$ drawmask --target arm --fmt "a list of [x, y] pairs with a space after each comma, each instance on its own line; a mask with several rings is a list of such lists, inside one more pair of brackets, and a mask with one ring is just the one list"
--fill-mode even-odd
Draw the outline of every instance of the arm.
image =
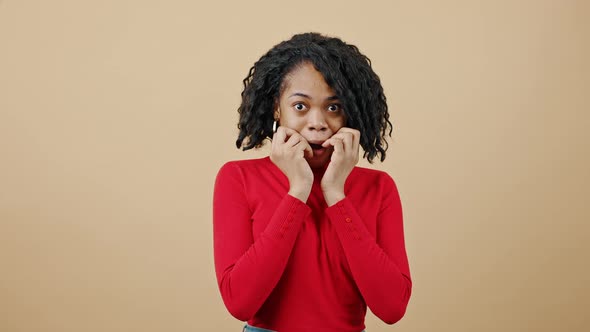
[[283, 272], [303, 221], [311, 210], [304, 202], [286, 193], [266, 227], [255, 243], [252, 234], [251, 213], [246, 198], [242, 173], [238, 166], [227, 162], [219, 171], [215, 181], [213, 203], [214, 258], [217, 281], [223, 301], [230, 313], [238, 319], [244, 321], [250, 319], [260, 308], [278, 282]]
[[326, 212], [338, 235], [346, 256], [354, 279], [367, 304], [373, 313], [386, 323], [392, 324], [398, 321], [404, 316], [411, 294], [412, 284], [405, 247], [401, 203], [396, 186], [392, 178], [388, 174], [383, 180], [385, 184], [383, 190], [384, 194], [377, 220], [376, 240], [370, 233], [351, 202], [346, 196], [327, 208]]

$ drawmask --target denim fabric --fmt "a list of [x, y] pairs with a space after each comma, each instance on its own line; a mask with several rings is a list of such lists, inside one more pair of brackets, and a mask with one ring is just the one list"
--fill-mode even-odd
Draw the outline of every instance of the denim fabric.
[[277, 332], [272, 330], [257, 327], [251, 326], [248, 324], [246, 324], [243, 329], [243, 332]]
[[[248, 324], [247, 323], [244, 327], [242, 332], [275, 332], [277, 331], [262, 328], [251, 326]], [[360, 332], [366, 332], [366, 330], [364, 330]]]

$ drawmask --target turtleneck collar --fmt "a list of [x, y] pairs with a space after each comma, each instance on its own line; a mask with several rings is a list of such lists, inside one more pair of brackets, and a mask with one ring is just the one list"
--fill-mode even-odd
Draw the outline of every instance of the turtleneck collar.
[[312, 170], [314, 173], [315, 174], [321, 174], [325, 173], [326, 170], [330, 162], [331, 161], [327, 161], [323, 166], [316, 168], [312, 168]]
[[[330, 161], [326, 162], [322, 167], [315, 168], [311, 168], [314, 175], [314, 182], [319, 182], [323, 176], [323, 175], [327, 169], [330, 163]], [[277, 171], [284, 175], [280, 169], [270, 160], [270, 156], [267, 156], [263, 159], [265, 159], [276, 168]]]

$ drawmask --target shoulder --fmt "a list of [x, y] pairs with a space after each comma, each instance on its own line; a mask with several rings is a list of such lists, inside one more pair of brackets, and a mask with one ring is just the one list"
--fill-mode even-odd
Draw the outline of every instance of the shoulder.
[[345, 184], [345, 194], [358, 205], [367, 204], [374, 208], [376, 203], [379, 207], [378, 212], [385, 206], [388, 206], [392, 201], [397, 201], [399, 196], [396, 184], [391, 175], [385, 171], [357, 166], [356, 165]]
[[[387, 207], [395, 207], [401, 210], [401, 198], [396, 182], [390, 174], [384, 171], [360, 167], [354, 167], [357, 173], [356, 182], [350, 184], [350, 188], [358, 187], [357, 192], [361, 192], [362, 197], [361, 200], [368, 197], [372, 200], [380, 202], [380, 206], [379, 211]], [[355, 191], [355, 189], [351, 189], [351, 191]]]
[[227, 174], [243, 173], [248, 171], [248, 170], [260, 168], [263, 165], [270, 162], [268, 155], [267, 157], [251, 159], [237, 160], [233, 160], [227, 161], [221, 165], [218, 172], [218, 176], [222, 175]]
[[380, 170], [363, 167], [355, 166], [354, 170], [355, 176], [366, 181], [369, 180], [373, 183], [388, 186], [395, 186], [395, 182], [389, 173]]
[[242, 170], [252, 168], [257, 168], [270, 162], [269, 157], [262, 157], [264, 158], [249, 159], [235, 160], [231, 160], [224, 163], [219, 170], [219, 172], [225, 171], [236, 170]]

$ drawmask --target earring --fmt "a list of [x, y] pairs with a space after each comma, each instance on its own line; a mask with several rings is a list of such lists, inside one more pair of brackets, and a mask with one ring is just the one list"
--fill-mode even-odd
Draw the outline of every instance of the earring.
[[273, 123], [273, 133], [276, 133], [278, 125], [278, 121], [276, 120], [274, 120]]

